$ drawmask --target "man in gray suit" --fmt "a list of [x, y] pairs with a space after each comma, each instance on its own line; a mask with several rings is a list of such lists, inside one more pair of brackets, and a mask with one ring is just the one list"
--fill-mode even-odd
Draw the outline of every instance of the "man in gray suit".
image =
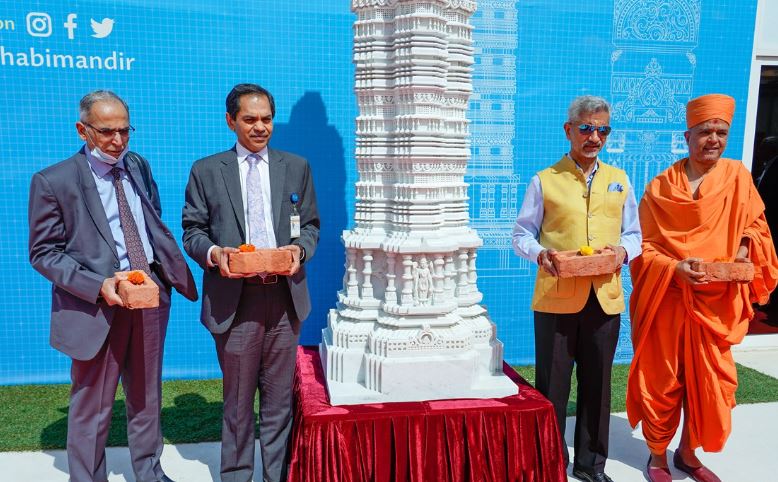
[[[311, 170], [306, 160], [293, 154], [268, 148], [273, 129], [274, 99], [268, 91], [256, 84], [238, 84], [226, 98], [226, 123], [236, 133], [237, 143], [231, 149], [199, 160], [193, 165], [187, 187], [183, 218], [185, 251], [204, 269], [201, 320], [213, 335], [224, 382], [224, 409], [222, 434], [221, 479], [225, 482], [252, 481], [254, 453], [254, 405], [257, 389], [261, 392], [259, 435], [265, 481], [285, 481], [288, 464], [288, 444], [292, 422], [292, 387], [300, 325], [310, 312], [310, 301], [303, 264], [313, 256], [319, 238], [319, 220]], [[260, 248], [280, 248], [292, 251], [294, 262], [289, 272], [241, 275], [229, 272], [228, 255], [244, 242]]]
[[[85, 146], [73, 156], [34, 174], [31, 185], [29, 203], [29, 255], [32, 266], [52, 283], [51, 345], [72, 358], [72, 386], [68, 416], [67, 450], [70, 481], [107, 481], [105, 450], [115, 393], [120, 377], [126, 395], [127, 433], [133, 470], [138, 481], [170, 481], [160, 466], [162, 439], [160, 426], [162, 353], [169, 313], [171, 286], [192, 301], [197, 300], [197, 291], [192, 276], [172, 235], [160, 218], [161, 210], [158, 190], [147, 161], [127, 148], [132, 128], [126, 103], [111, 91], [94, 91], [80, 101], [80, 118], [75, 127]], [[130, 269], [145, 270], [160, 287], [160, 308], [131, 310], [123, 307], [114, 273]]]

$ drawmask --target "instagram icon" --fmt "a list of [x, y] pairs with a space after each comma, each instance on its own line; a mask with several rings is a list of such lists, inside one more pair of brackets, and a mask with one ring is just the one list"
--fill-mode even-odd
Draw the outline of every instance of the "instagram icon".
[[51, 18], [47, 13], [35, 12], [31, 12], [27, 14], [26, 21], [27, 30], [28, 34], [34, 37], [49, 37], [52, 33], [52, 27]]

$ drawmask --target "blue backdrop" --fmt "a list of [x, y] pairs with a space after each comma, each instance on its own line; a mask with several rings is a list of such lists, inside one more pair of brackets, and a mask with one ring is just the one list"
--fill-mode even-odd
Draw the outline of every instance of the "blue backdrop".
[[[302, 329], [301, 343], [316, 344], [342, 282], [344, 252], [338, 236], [352, 223], [356, 167], [353, 159], [355, 104], [351, 58], [352, 16], [349, 0], [293, 0], [233, 1], [220, 6], [200, 0], [168, 0], [164, 5], [146, 0], [61, 2], [52, 0], [0, 3], [0, 174], [7, 198], [0, 206], [0, 305], [5, 313], [0, 328], [0, 384], [68, 381], [69, 360], [48, 346], [49, 284], [28, 266], [26, 208], [30, 178], [35, 171], [69, 156], [81, 146], [74, 129], [79, 98], [91, 89], [110, 88], [128, 100], [134, 132], [130, 147], [149, 158], [162, 195], [163, 217], [179, 239], [184, 186], [193, 160], [231, 146], [235, 136], [224, 123], [224, 97], [235, 82], [260, 82], [276, 96], [276, 129], [271, 145], [307, 156], [313, 167], [322, 220], [321, 245], [309, 268], [314, 310]], [[613, 132], [603, 159], [626, 169], [639, 195], [651, 177], [683, 155], [684, 105], [689, 98], [712, 91], [732, 94], [738, 103], [727, 155], [740, 157], [757, 0], [621, 0], [579, 4], [546, 0], [501, 1], [481, 0], [475, 18], [476, 65], [470, 111], [473, 159], [467, 179], [471, 184], [471, 219], [486, 243], [479, 253], [479, 284], [510, 363], [530, 363], [533, 358], [533, 337], [529, 305], [535, 268], [515, 257], [510, 247], [510, 231], [531, 174], [557, 160], [567, 147], [562, 128], [568, 103], [574, 96], [590, 93], [604, 96], [613, 102]], [[198, 321], [199, 305], [175, 296], [168, 332], [164, 365], [164, 377], [211, 377], [219, 374], [211, 338]], [[630, 360], [629, 322], [625, 314], [616, 358]], [[190, 264], [199, 280], [200, 268]]]

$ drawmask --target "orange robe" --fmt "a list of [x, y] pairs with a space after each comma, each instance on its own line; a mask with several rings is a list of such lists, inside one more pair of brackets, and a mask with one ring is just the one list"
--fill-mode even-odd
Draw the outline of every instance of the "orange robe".
[[[766, 303], [778, 277], [778, 260], [764, 215], [764, 206], [749, 173], [739, 161], [720, 159], [699, 186], [698, 199], [693, 199], [683, 160], [675, 163], [648, 184], [639, 208], [640, 221], [643, 233], [643, 253], [630, 263], [633, 287], [630, 303], [634, 356], [630, 370], [627, 392], [627, 413], [632, 427], [642, 421], [643, 434], [652, 453], [664, 452], [678, 427], [681, 411], [685, 399], [692, 448], [702, 447], [706, 451], [721, 451], [731, 431], [731, 410], [734, 406], [737, 384], [736, 367], [730, 350], [731, 346], [742, 341], [753, 313], [752, 302]], [[755, 267], [755, 279], [749, 283], [715, 283], [693, 286], [674, 278], [675, 264], [688, 257], [697, 257], [707, 261], [734, 260], [743, 237], [749, 239], [749, 256]]]

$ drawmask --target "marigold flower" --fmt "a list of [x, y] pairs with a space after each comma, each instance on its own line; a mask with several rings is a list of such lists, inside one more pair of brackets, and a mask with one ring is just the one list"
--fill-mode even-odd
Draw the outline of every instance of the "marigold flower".
[[579, 253], [584, 256], [589, 256], [594, 254], [594, 250], [591, 246], [585, 245], [580, 247]]
[[238, 248], [240, 252], [254, 252], [256, 249], [254, 245], [252, 244], [241, 244]]
[[129, 281], [133, 284], [136, 285], [142, 285], [145, 281], [145, 277], [142, 271], [133, 271], [128, 274], [127, 279]]

